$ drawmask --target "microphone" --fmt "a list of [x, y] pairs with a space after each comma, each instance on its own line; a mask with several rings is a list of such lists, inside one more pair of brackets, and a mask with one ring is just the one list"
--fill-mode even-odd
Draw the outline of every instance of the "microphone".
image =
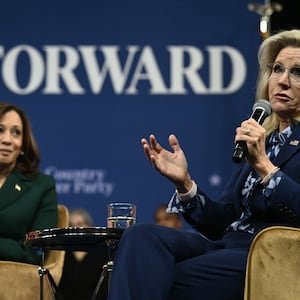
[[[271, 115], [272, 110], [269, 101], [262, 99], [260, 99], [254, 104], [252, 109], [253, 111], [251, 117], [255, 120], [261, 125], [268, 116]], [[247, 156], [248, 152], [247, 145], [245, 141], [240, 141], [236, 143], [236, 144], [232, 158], [235, 163], [239, 163]]]

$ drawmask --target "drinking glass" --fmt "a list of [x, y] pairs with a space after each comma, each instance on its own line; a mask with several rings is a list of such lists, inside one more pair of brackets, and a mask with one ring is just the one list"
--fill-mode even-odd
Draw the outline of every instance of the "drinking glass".
[[107, 227], [110, 228], [122, 228], [124, 229], [136, 223], [136, 205], [135, 205], [131, 203], [123, 203], [120, 202], [116, 203], [111, 203], [107, 205]]

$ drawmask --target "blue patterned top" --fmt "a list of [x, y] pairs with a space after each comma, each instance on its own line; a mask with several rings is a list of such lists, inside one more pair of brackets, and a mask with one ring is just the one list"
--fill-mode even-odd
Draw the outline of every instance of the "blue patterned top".
[[[256, 173], [253, 169], [249, 174], [241, 191], [241, 199], [242, 213], [239, 219], [230, 225], [227, 230], [249, 232], [247, 233], [253, 234], [254, 230], [253, 226], [248, 223], [248, 221], [251, 216], [251, 212], [249, 206], [250, 197], [252, 193], [255, 188], [262, 180]], [[273, 132], [269, 137], [268, 140], [269, 149], [267, 150], [267, 154], [271, 161], [277, 156], [281, 148], [292, 133], [293, 127], [289, 126], [279, 133], [278, 131]], [[181, 212], [185, 212], [185, 208], [189, 207], [189, 201], [182, 201], [179, 195], [175, 192], [172, 197], [168, 205], [167, 212], [177, 213]], [[283, 173], [279, 169], [271, 178], [268, 184], [262, 190], [263, 195], [266, 199], [269, 198], [279, 184], [281, 180]], [[200, 199], [201, 205], [204, 209], [206, 197], [204, 194], [197, 194], [198, 198]]]

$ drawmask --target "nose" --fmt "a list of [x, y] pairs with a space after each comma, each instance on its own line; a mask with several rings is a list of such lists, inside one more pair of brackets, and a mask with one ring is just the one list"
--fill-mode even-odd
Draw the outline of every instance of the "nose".
[[290, 85], [290, 82], [289, 71], [290, 70], [286, 69], [285, 70], [279, 77], [278, 81], [279, 83], [287, 85], [287, 84]]
[[1, 132], [0, 139], [0, 140], [2, 143], [9, 144], [11, 143], [11, 135], [9, 131], [8, 130], [4, 131], [2, 134]]

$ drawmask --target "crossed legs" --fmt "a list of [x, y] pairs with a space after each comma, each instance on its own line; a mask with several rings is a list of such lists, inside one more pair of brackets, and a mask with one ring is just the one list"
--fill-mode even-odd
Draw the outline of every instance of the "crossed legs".
[[243, 292], [244, 280], [244, 273], [247, 256], [247, 250], [238, 248], [230, 249], [224, 249], [223, 243], [214, 243], [199, 234], [178, 230], [156, 225], [144, 224], [138, 224], [126, 229], [118, 246], [114, 264], [108, 300], [186, 300], [195, 299], [224, 300], [240, 300]]

